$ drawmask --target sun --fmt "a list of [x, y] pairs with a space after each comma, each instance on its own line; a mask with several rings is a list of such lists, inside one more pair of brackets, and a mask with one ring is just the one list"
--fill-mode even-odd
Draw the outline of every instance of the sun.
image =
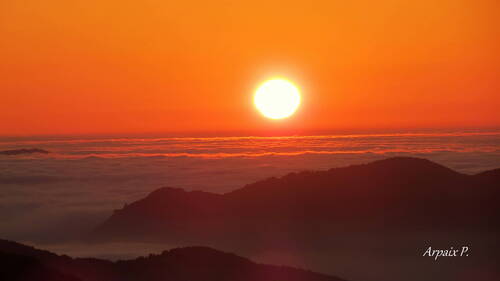
[[298, 87], [288, 80], [283, 78], [273, 78], [262, 83], [257, 89], [254, 95], [254, 103], [257, 109], [266, 117], [272, 119], [282, 119], [291, 116], [298, 108], [301, 102], [301, 96]]

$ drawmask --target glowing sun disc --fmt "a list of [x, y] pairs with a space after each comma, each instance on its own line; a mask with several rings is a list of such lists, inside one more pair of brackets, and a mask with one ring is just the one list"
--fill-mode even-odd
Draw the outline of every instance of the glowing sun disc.
[[285, 79], [279, 78], [274, 78], [266, 81], [259, 86], [256, 91], [254, 97], [254, 103], [256, 107], [265, 117], [273, 119], [282, 119], [291, 116], [296, 111], [300, 104], [301, 98], [299, 89], [291, 82]]

